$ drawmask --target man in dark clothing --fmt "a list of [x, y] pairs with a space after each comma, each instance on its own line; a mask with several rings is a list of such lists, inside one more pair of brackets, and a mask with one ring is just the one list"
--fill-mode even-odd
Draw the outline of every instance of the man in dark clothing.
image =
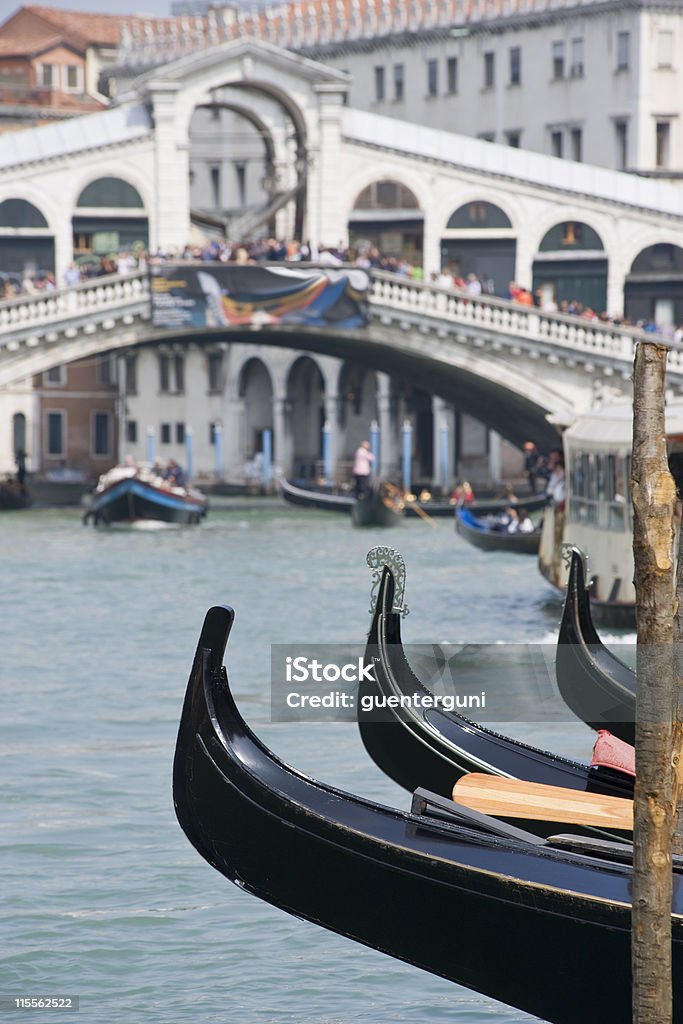
[[15, 457], [15, 461], [17, 469], [17, 478], [21, 491], [25, 492], [26, 466], [26, 453], [22, 450], [17, 450]]
[[537, 485], [543, 464], [543, 458], [533, 441], [526, 441], [523, 446], [524, 452], [524, 464], [525, 474], [529, 482], [532, 495], [537, 493]]

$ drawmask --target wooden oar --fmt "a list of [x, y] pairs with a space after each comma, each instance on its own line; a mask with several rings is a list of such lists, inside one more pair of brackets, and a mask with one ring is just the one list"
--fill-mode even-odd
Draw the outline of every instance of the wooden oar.
[[615, 829], [626, 831], [633, 830], [633, 800], [588, 793], [581, 791], [477, 773], [472, 773], [462, 777], [455, 785], [452, 792], [454, 801], [479, 812], [503, 818], [518, 818]]
[[408, 495], [401, 493], [398, 487], [385, 481], [384, 486], [392, 493], [400, 495], [405, 507], [412, 510], [432, 526], [436, 528], [436, 524], [432, 517], [424, 510], [421, 507], [414, 498], [411, 500]]

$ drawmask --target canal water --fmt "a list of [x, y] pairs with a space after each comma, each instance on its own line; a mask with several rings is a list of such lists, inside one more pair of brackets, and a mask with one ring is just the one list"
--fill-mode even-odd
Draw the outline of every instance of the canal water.
[[[336, 786], [405, 809], [410, 797], [382, 775], [363, 750], [354, 724], [270, 722], [270, 645], [292, 642], [362, 642], [367, 632], [370, 579], [364, 556], [371, 545], [384, 542], [401, 549], [407, 563], [407, 641], [553, 641], [561, 608], [529, 557], [488, 554], [469, 547], [455, 533], [450, 518], [432, 528], [417, 518], [391, 531], [355, 531], [344, 517], [287, 509], [274, 502], [256, 508], [216, 509], [200, 527], [149, 531], [83, 528], [78, 511], [6, 513], [0, 519], [0, 651], [2, 703], [0, 722], [0, 803], [3, 897], [0, 913], [0, 999], [28, 996], [79, 996], [81, 1021], [216, 1022], [231, 1024], [411, 1024], [531, 1021], [521, 1013], [286, 915], [232, 886], [199, 857], [178, 827], [172, 807], [171, 770], [177, 726], [193, 653], [205, 610], [214, 603], [233, 604], [237, 618], [225, 661], [243, 715], [267, 744], [298, 769]], [[550, 726], [515, 724], [516, 735], [581, 758], [589, 757], [592, 733], [568, 714], [566, 722]], [[457, 958], [467, 945], [467, 921], [454, 921], [443, 939]], [[33, 1010], [22, 1016], [34, 1021], [62, 1019], [59, 1012]], [[491, 957], [506, 955], [492, 935]]]

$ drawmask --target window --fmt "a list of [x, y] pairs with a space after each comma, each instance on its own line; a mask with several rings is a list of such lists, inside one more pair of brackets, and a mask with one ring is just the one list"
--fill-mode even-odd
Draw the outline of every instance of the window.
[[79, 91], [82, 87], [82, 70], [80, 66], [76, 65], [66, 65], [63, 69], [63, 86], [66, 91]]
[[673, 64], [673, 32], [668, 30], [660, 30], [657, 34], [657, 66], [660, 68], [672, 68]]
[[100, 357], [98, 364], [98, 369], [99, 383], [103, 386], [108, 387], [113, 386], [116, 382], [116, 369], [113, 355], [107, 355]]
[[571, 41], [571, 60], [570, 73], [571, 77], [583, 77], [584, 71], [584, 42], [583, 38], [576, 38]]
[[561, 158], [563, 155], [563, 133], [559, 130], [555, 130], [551, 132], [551, 154], [556, 157]]
[[159, 357], [159, 391], [162, 393], [168, 393], [170, 389], [169, 383], [170, 381], [170, 361], [168, 355], [162, 354]]
[[217, 429], [217, 424], [214, 422], [209, 422], [209, 441], [210, 445], [214, 446], [216, 445]]
[[484, 87], [489, 88], [493, 87], [495, 83], [495, 52], [486, 52], [484, 55]]
[[382, 66], [375, 66], [374, 71], [375, 101], [378, 102], [384, 101], [385, 97], [385, 68]]
[[223, 356], [220, 351], [215, 353], [210, 353], [207, 361], [208, 389], [210, 393], [221, 393], [223, 389]]
[[240, 207], [246, 205], [246, 162], [242, 161], [239, 161], [234, 164], [239, 203]]
[[183, 355], [174, 355], [175, 392], [179, 393], [183, 393], [185, 389], [184, 371], [185, 369], [185, 361]]
[[616, 158], [616, 163], [617, 169], [625, 169], [628, 165], [628, 122], [625, 120], [617, 120], [615, 124]]
[[399, 101], [403, 100], [404, 96], [405, 74], [404, 76], [404, 66], [402, 63], [394, 65], [393, 71], [394, 81], [394, 100]]
[[427, 63], [427, 94], [430, 96], [436, 96], [438, 93], [438, 61], [434, 59], [430, 59]]
[[514, 47], [509, 50], [510, 68], [510, 85], [516, 85], [521, 83], [521, 49], [518, 47]]
[[137, 358], [134, 354], [133, 356], [127, 356], [125, 360], [125, 388], [126, 394], [133, 395], [137, 394]]
[[456, 94], [458, 91], [458, 61], [457, 57], [452, 57], [447, 59], [446, 65], [447, 77], [447, 92], [450, 94]]
[[64, 386], [66, 383], [66, 368], [63, 364], [58, 366], [52, 367], [43, 374], [43, 384], [46, 386]]
[[506, 142], [509, 147], [514, 148], [520, 148], [521, 140], [521, 132], [517, 130], [513, 131], [509, 131], [505, 133]]
[[212, 165], [209, 169], [212, 194], [213, 204], [214, 209], [220, 209], [221, 205], [221, 170], [219, 165]]
[[552, 43], [552, 74], [554, 79], [560, 79], [564, 78], [565, 70], [565, 49], [563, 40]]
[[670, 144], [670, 121], [656, 121], [656, 168], [669, 168]]
[[136, 444], [138, 439], [138, 423], [134, 420], [126, 420], [126, 441], [132, 444]]
[[55, 66], [51, 64], [42, 64], [40, 67], [40, 85], [44, 87], [51, 88], [54, 86], [56, 77], [55, 72]]
[[570, 131], [571, 159], [577, 162], [582, 162], [583, 155], [582, 148], [582, 128], [572, 128]]
[[92, 427], [92, 451], [94, 456], [106, 457], [111, 455], [111, 415], [107, 412], [96, 412], [93, 414]]
[[185, 443], [186, 433], [185, 428], [185, 424], [181, 422], [175, 424], [176, 443], [181, 445]]
[[46, 451], [47, 455], [53, 457], [65, 455], [65, 413], [61, 411], [52, 411], [47, 413], [46, 418], [46, 430], [47, 438]]
[[617, 46], [616, 69], [618, 71], [628, 69], [630, 62], [630, 32], [626, 31], [617, 32]]
[[162, 423], [160, 433], [160, 443], [166, 445], [171, 444], [171, 425], [168, 423]]
[[485, 132], [479, 133], [476, 137], [481, 141], [490, 142], [494, 142], [495, 138], [495, 133], [491, 132]]

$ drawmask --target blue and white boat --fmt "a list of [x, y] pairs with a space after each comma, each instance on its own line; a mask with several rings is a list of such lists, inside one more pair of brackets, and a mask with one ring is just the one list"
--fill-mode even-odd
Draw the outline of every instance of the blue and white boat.
[[96, 525], [118, 523], [160, 522], [170, 524], [186, 525], [199, 523], [206, 513], [208, 505], [207, 497], [198, 490], [172, 485], [148, 469], [124, 466], [114, 468], [101, 477], [84, 516], [84, 523], [91, 521]]

